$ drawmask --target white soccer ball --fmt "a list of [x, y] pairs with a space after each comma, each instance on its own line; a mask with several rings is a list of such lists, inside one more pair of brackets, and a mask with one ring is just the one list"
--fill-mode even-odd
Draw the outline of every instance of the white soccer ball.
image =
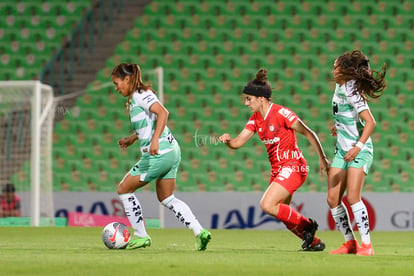
[[102, 239], [106, 247], [110, 249], [122, 249], [126, 247], [128, 243], [130, 237], [130, 233], [128, 228], [125, 224], [118, 222], [112, 222], [110, 223], [104, 227], [102, 234]]

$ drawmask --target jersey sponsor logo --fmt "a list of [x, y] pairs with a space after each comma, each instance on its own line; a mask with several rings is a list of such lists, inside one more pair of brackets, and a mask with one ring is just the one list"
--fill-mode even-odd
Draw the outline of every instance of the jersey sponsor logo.
[[357, 110], [359, 110], [366, 107], [366, 105], [364, 101], [363, 102], [359, 102], [355, 103], [357, 105], [355, 106]]
[[144, 102], [145, 100], [147, 104], [148, 104], [155, 100], [155, 97], [152, 95], [148, 95], [144, 97], [143, 100]]
[[296, 117], [293, 112], [285, 108], [281, 108], [279, 111], [280, 114], [286, 118], [291, 122]]
[[262, 140], [262, 141], [264, 145], [273, 144], [280, 142], [280, 138], [279, 137], [275, 137], [272, 139], [266, 139]]
[[350, 95], [348, 96], [351, 97], [351, 101], [353, 101], [353, 103], [357, 106], [365, 106], [366, 102], [364, 98], [363, 98], [361, 94], [359, 94], [356, 90]]

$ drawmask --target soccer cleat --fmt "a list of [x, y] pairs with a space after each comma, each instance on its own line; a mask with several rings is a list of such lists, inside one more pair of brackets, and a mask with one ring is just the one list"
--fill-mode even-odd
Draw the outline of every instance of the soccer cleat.
[[315, 234], [318, 228], [318, 226], [317, 222], [312, 219], [309, 218], [310, 224], [309, 226], [305, 227], [302, 233], [303, 236], [302, 249], [305, 250], [309, 247], [310, 247], [313, 242], [314, 242]]
[[371, 243], [368, 244], [362, 243], [360, 247], [357, 250], [356, 255], [363, 256], [370, 256], [374, 255], [374, 251]]
[[199, 251], [203, 251], [207, 248], [207, 244], [208, 244], [211, 238], [211, 234], [208, 230], [204, 229], [196, 236], [195, 249], [195, 250]]
[[315, 237], [315, 239], [313, 243], [308, 247], [304, 249], [302, 250], [304, 251], [323, 251], [325, 248], [326, 247], [324, 242], [321, 240]]
[[359, 247], [357, 240], [351, 240], [344, 243], [337, 249], [330, 251], [329, 254], [356, 254]]
[[143, 238], [137, 236], [133, 236], [129, 241], [125, 249], [130, 250], [130, 249], [145, 248], [151, 246], [152, 241], [149, 235]]

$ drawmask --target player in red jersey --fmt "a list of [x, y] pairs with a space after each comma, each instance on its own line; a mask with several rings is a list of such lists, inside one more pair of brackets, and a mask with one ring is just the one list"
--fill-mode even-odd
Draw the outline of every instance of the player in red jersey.
[[2, 193], [0, 197], [0, 217], [20, 217], [21, 215], [21, 199], [15, 193], [15, 188], [14, 184], [10, 183], [8, 183], [4, 185], [2, 189]]
[[321, 175], [329, 169], [329, 163], [316, 134], [299, 119], [294, 112], [284, 107], [271, 102], [271, 89], [270, 84], [267, 80], [267, 73], [266, 69], [260, 69], [256, 75], [256, 78], [245, 86], [243, 92], [245, 96], [245, 105], [249, 107], [253, 114], [247, 123], [244, 129], [237, 137], [232, 139], [227, 132], [218, 138], [230, 148], [237, 149], [244, 145], [256, 132], [266, 147], [271, 167], [271, 176], [270, 183], [261, 200], [260, 205], [264, 212], [274, 216], [285, 224], [289, 230], [302, 239], [302, 249], [306, 251], [323, 251], [326, 245], [314, 235], [318, 227], [316, 221], [305, 217], [289, 206], [293, 194], [305, 181], [308, 171], [308, 167], [306, 161], [297, 145], [295, 131], [305, 136], [314, 147], [319, 157]]

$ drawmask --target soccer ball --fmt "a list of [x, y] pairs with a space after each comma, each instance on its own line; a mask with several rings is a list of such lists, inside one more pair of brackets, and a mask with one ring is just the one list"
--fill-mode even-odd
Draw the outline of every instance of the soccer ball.
[[130, 233], [128, 228], [125, 224], [118, 222], [112, 222], [107, 225], [104, 228], [102, 232], [102, 239], [106, 247], [110, 249], [122, 249], [126, 247], [128, 243], [130, 235]]

